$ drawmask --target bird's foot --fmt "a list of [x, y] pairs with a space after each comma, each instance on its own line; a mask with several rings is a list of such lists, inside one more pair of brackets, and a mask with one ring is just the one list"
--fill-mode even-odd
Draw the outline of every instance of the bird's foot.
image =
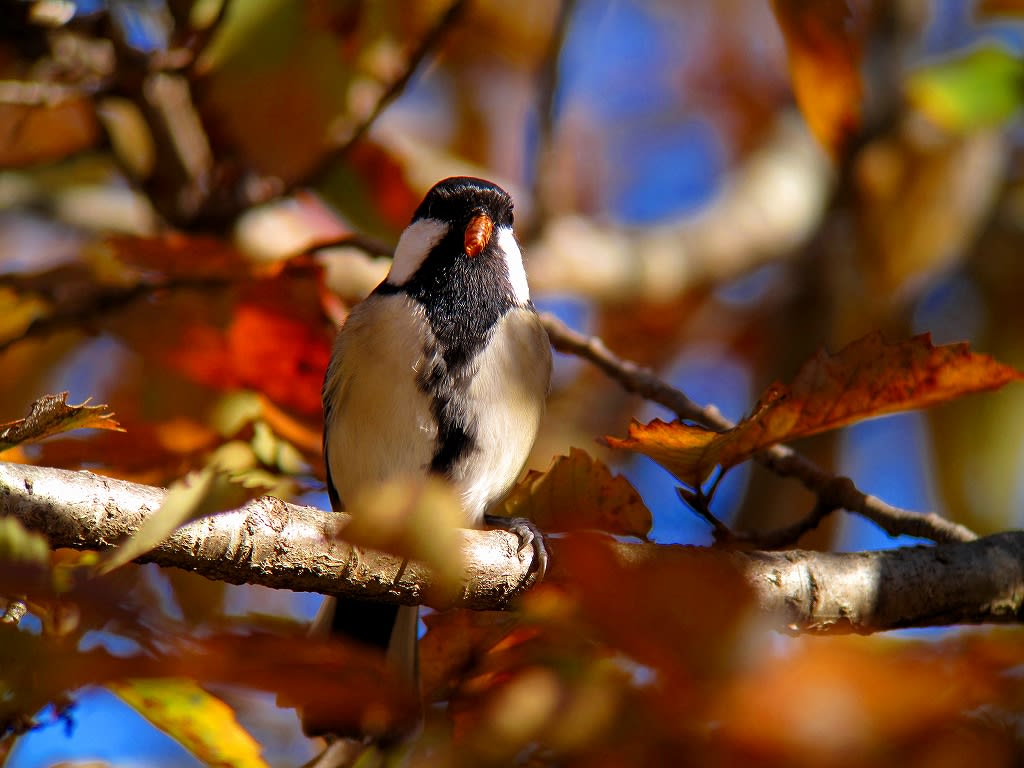
[[506, 517], [488, 514], [483, 516], [485, 524], [491, 527], [509, 531], [517, 536], [519, 540], [518, 553], [522, 553], [527, 547], [531, 547], [533, 552], [532, 569], [536, 571], [536, 582], [542, 581], [548, 568], [549, 556], [544, 541], [544, 535], [536, 525], [527, 518], [517, 517]]

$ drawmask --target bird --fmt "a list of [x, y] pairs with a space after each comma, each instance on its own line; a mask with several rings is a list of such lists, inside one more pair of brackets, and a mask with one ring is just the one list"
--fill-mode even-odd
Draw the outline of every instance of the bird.
[[[527, 520], [492, 516], [491, 509], [509, 491], [520, 474], [534, 445], [550, 384], [552, 360], [550, 342], [531, 299], [521, 251], [513, 231], [513, 201], [507, 192], [489, 180], [454, 176], [437, 182], [425, 195], [399, 239], [389, 273], [367, 298], [353, 307], [337, 335], [322, 389], [324, 424], [323, 447], [331, 509], [343, 511], [345, 502], [370, 487], [404, 477], [438, 476], [450, 483], [459, 498], [467, 527], [500, 526], [518, 534], [521, 550], [533, 546], [535, 567], [542, 575], [548, 560], [541, 533]], [[413, 686], [418, 684], [418, 608], [328, 597], [314, 622], [314, 633], [339, 635], [385, 651], [388, 662]], [[307, 734], [318, 726], [304, 723]]]

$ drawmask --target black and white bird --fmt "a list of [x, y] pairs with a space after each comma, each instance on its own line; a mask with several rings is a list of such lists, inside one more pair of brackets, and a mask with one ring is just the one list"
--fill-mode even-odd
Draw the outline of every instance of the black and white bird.
[[[486, 514], [491, 506], [508, 492], [520, 473], [534, 443], [544, 409], [551, 371], [551, 346], [530, 298], [520, 249], [513, 233], [513, 202], [503, 189], [485, 180], [457, 176], [437, 183], [425, 196], [399, 240], [389, 274], [370, 296], [353, 309], [338, 335], [322, 392], [325, 417], [324, 451], [331, 502], [335, 510], [364, 489], [395, 478], [432, 473], [447, 479], [460, 495], [467, 526], [503, 525]], [[389, 606], [347, 599], [326, 604], [317, 619], [319, 628], [386, 649], [389, 660], [412, 682], [417, 679], [417, 608]], [[546, 558], [541, 541], [523, 521], [502, 524], [519, 534], [522, 548], [533, 544], [541, 568]]]

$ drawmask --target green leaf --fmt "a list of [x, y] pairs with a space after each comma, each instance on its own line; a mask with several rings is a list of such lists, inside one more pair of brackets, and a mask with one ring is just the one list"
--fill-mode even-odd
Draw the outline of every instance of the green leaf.
[[22, 443], [33, 442], [61, 433], [77, 429], [89, 428], [125, 431], [115, 420], [107, 405], [88, 406], [88, 400], [80, 405], [67, 405], [68, 391], [57, 394], [47, 395], [35, 401], [27, 417], [0, 425], [0, 453]]
[[40, 565], [48, 565], [50, 549], [46, 538], [40, 534], [30, 531], [17, 519], [12, 517], [0, 517], [0, 563], [9, 564]]
[[266, 768], [259, 743], [239, 724], [231, 707], [190, 680], [180, 679], [143, 679], [108, 683], [107, 687], [155, 726], [176, 740], [206, 765], [228, 768]]
[[1024, 95], [1024, 63], [1020, 58], [1001, 48], [984, 46], [961, 56], [920, 70], [910, 76], [907, 87], [908, 95], [915, 106], [938, 124], [950, 130], [967, 131], [999, 124], [1011, 118], [1021, 106]]

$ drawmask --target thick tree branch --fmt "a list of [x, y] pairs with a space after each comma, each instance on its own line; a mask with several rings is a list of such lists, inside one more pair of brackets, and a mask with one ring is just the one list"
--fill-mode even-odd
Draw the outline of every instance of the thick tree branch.
[[[793, 477], [819, 496], [820, 503], [807, 521], [800, 521], [785, 532], [771, 532], [765, 538], [774, 546], [788, 545], [823, 519], [820, 508], [843, 508], [869, 519], [890, 535], [907, 535], [930, 539], [937, 542], [963, 542], [978, 538], [973, 532], [934, 513], [918, 513], [891, 506], [880, 499], [861, 492], [849, 478], [834, 476], [787, 446], [777, 445], [759, 452], [756, 457], [761, 464], [783, 477]], [[711, 406], [703, 407], [657, 377], [653, 372], [614, 354], [599, 338], [587, 336], [571, 329], [550, 313], [541, 317], [555, 350], [587, 359], [627, 390], [670, 409], [682, 419], [693, 421], [715, 430], [726, 431], [736, 425]], [[750, 535], [751, 540], [756, 541], [761, 537]]]
[[[689, 547], [608, 542], [609, 551], [622, 563], [638, 565], [653, 559], [726, 558], [741, 572], [764, 612], [777, 617], [779, 628], [796, 632], [867, 632], [901, 627], [990, 622], [1019, 622], [1024, 616], [1024, 532], [1007, 532], [969, 542], [867, 553], [741, 552]], [[516, 536], [502, 531], [463, 531], [467, 567], [464, 582], [457, 591], [442, 590], [434, 573], [421, 564], [355, 548], [336, 537], [347, 517], [262, 497], [242, 508], [188, 524], [140, 560], [191, 570], [213, 579], [297, 590], [363, 596], [396, 603], [456, 604], [477, 609], [501, 608], [531, 583], [529, 559], [519, 559]], [[53, 546], [105, 550], [132, 533], [161, 504], [164, 490], [84, 473], [0, 462], [0, 514], [15, 516], [26, 526], [45, 535]], [[570, 582], [572, 575], [559, 570], [559, 550], [570, 542], [548, 538], [553, 564], [549, 581]]]

